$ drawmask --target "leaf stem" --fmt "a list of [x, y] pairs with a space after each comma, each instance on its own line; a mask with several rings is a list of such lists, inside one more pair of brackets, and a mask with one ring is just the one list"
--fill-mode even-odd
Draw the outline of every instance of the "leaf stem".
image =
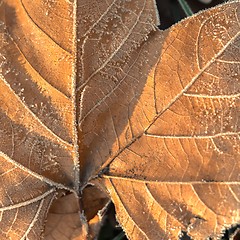
[[185, 0], [178, 0], [178, 2], [186, 15], [187, 16], [192, 16], [194, 14], [189, 5]]

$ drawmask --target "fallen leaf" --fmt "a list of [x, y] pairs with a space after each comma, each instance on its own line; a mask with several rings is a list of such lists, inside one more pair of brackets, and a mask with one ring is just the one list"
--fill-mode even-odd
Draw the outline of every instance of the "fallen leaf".
[[194, 239], [218, 238], [224, 227], [239, 222], [239, 161], [240, 157], [239, 138], [239, 126], [238, 122], [240, 117], [239, 53], [239, 1], [207, 11], [185, 20], [164, 32], [165, 38], [160, 57], [154, 68], [152, 68], [136, 105], [128, 120], [133, 138], [113, 157], [108, 162], [109, 172], [103, 176], [104, 182], [115, 204], [119, 221], [130, 239], [177, 239], [180, 232], [185, 230]]
[[44, 239], [84, 239], [97, 237], [101, 220], [98, 212], [106, 206], [109, 197], [114, 202], [119, 222], [130, 239], [177, 239], [184, 231], [194, 239], [218, 238], [223, 228], [239, 222], [239, 152], [239, 120], [240, 116], [239, 53], [239, 1], [233, 1], [193, 16], [164, 31], [155, 29], [159, 22], [154, 1], [103, 1], [35, 0], [2, 0], [0, 4], [0, 154], [1, 161], [0, 226], [0, 239], [40, 239], [44, 235]]
[[64, 196], [59, 197], [58, 199], [54, 201], [48, 213], [47, 221], [45, 225], [45, 230], [44, 235], [46, 240], [63, 239], [75, 239], [73, 240], [82, 239], [87, 239], [88, 232], [88, 228], [87, 224], [82, 224], [81, 218], [85, 217], [79, 211], [79, 205], [76, 198], [72, 192], [71, 194]]

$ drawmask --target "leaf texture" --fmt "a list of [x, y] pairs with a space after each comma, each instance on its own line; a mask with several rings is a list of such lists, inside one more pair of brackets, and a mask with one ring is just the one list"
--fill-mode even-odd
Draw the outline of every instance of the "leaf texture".
[[[240, 197], [239, 174], [239, 161], [240, 157], [239, 140], [239, 120], [240, 116], [239, 101], [239, 52], [239, 2], [222, 6], [185, 20], [164, 33], [165, 38], [161, 54], [158, 61], [150, 73], [142, 93], [129, 120], [134, 138], [111, 159], [108, 172], [104, 177], [104, 182], [116, 206], [119, 221], [126, 231], [130, 239], [177, 239], [180, 231], [187, 231], [193, 239], [204, 239], [208, 236], [216, 240], [223, 228], [239, 221], [239, 201]], [[144, 93], [149, 91], [151, 85], [151, 97], [146, 98]], [[142, 101], [146, 104], [148, 112], [141, 105]], [[145, 116], [139, 117], [139, 113], [145, 112]]]
[[[1, 15], [0, 46], [0, 89], [0, 123], [1, 187], [1, 208], [0, 239], [41, 239], [47, 213], [51, 203], [62, 189], [69, 191], [78, 188], [78, 166], [74, 141], [75, 124], [73, 94], [72, 73], [73, 57], [71, 53], [72, 49], [72, 26], [73, 22], [68, 21], [73, 19], [68, 15], [74, 10], [64, 1], [59, 1], [52, 10], [52, 14], [61, 13], [62, 15], [52, 18], [52, 29], [44, 29], [44, 23], [39, 21], [42, 16], [44, 8], [49, 9], [49, 7], [44, 5], [39, 13], [36, 5], [43, 3], [42, 1], [29, 2], [25, 1], [4, 1], [1, 6], [1, 12], [6, 13]], [[66, 28], [66, 36], [59, 39], [59, 23]], [[31, 13], [33, 10], [36, 14]]]
[[88, 229], [87, 225], [82, 224], [81, 217], [84, 217], [79, 214], [79, 206], [76, 198], [73, 193], [62, 197], [53, 202], [52, 206], [49, 210], [47, 220], [45, 227], [44, 239], [48, 240], [61, 239], [69, 239], [80, 240], [87, 239]]
[[[106, 160], [111, 150], [115, 152], [119, 150], [118, 146], [114, 147], [116, 138], [116, 134], [120, 133], [127, 123], [128, 115], [132, 112], [126, 107], [134, 96], [136, 88], [139, 93], [143, 87], [144, 81], [144, 77], [142, 77], [142, 83], [133, 80], [141, 75], [147, 76], [147, 70], [154, 62], [154, 56], [149, 56], [149, 60], [143, 55], [148, 53], [148, 48], [141, 49], [141, 46], [145, 41], [150, 33], [155, 30], [158, 23], [158, 18], [154, 1], [111, 1], [106, 5], [105, 1], [89, 1], [86, 7], [79, 4], [77, 10], [77, 16], [79, 16], [78, 43], [77, 60], [77, 73], [80, 77], [77, 83], [77, 99], [81, 99], [79, 103], [80, 107], [77, 112], [79, 132], [80, 164], [81, 178], [82, 182], [87, 182], [91, 176], [99, 172]], [[92, 20], [89, 14], [89, 9], [95, 9], [96, 7], [102, 11]], [[119, 106], [118, 99], [123, 96], [124, 91], [127, 91], [127, 99]], [[118, 118], [119, 124], [115, 130], [114, 115]], [[81, 25], [81, 21], [84, 21], [86, 17], [90, 26]], [[136, 72], [142, 65], [143, 67], [142, 72]], [[146, 60], [150, 62], [143, 66]]]
[[55, 0], [4, 0], [0, 2], [0, 167], [1, 188], [0, 199], [0, 239], [92, 239], [97, 236], [102, 220], [97, 212], [107, 206], [110, 197], [115, 205], [119, 222], [130, 239], [177, 239], [184, 230], [194, 239], [218, 238], [223, 228], [239, 222], [239, 162], [240, 156], [239, 141], [240, 95], [239, 72], [240, 13], [239, 1], [234, 1], [201, 13], [185, 20], [165, 31], [158, 31], [156, 27], [159, 21], [154, 0], [135, 1]]

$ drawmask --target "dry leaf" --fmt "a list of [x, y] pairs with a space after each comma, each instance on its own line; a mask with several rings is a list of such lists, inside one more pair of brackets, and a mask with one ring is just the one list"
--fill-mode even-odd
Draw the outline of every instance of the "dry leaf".
[[223, 229], [239, 222], [239, 201], [240, 197], [239, 178], [240, 149], [239, 144], [240, 97], [239, 70], [240, 54], [239, 19], [239, 1], [234, 1], [191, 17], [163, 32], [156, 30], [158, 19], [155, 2], [148, 0], [110, 1], [80, 0], [76, 1], [62, 0], [2, 0], [0, 4], [0, 137], [1, 178], [0, 209], [0, 239], [40, 239], [45, 228], [44, 239], [80, 239], [97, 237], [100, 221], [97, 214], [109, 200], [100, 190], [107, 193], [115, 205], [119, 222], [130, 239], [177, 239], [183, 230], [194, 239], [217, 238]]
[[87, 239], [88, 229], [87, 224], [83, 225], [80, 219], [85, 217], [79, 214], [79, 206], [76, 198], [73, 193], [68, 195], [59, 197], [59, 199], [55, 200], [49, 210], [46, 224], [45, 225], [45, 231], [44, 235], [46, 240], [63, 239], [72, 239], [76, 240]]

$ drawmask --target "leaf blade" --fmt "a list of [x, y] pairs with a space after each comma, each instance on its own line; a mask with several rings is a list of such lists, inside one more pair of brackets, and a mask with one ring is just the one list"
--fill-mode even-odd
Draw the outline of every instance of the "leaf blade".
[[[235, 82], [224, 68], [216, 70], [209, 68], [220, 59], [226, 64], [225, 59], [234, 65], [233, 72], [238, 74], [237, 59], [239, 55], [235, 56], [233, 49], [238, 49], [239, 41], [239, 26], [238, 19], [235, 14], [239, 9], [239, 2], [235, 2], [201, 13], [178, 24], [165, 32], [166, 36], [162, 51], [158, 61], [151, 71], [148, 81], [154, 82], [155, 89], [153, 89], [155, 100], [154, 104], [147, 99], [139, 100], [139, 102], [147, 101], [151, 107], [155, 107], [155, 115], [148, 126], [142, 128], [142, 132], [111, 159], [108, 171], [103, 176], [103, 181], [117, 207], [117, 214], [120, 222], [127, 233], [130, 239], [159, 239], [158, 233], [162, 233], [162, 239], [177, 239], [180, 231], [187, 231], [195, 239], [200, 239], [219, 236], [224, 225], [230, 225], [239, 221], [239, 213], [236, 207], [239, 203], [239, 132], [237, 123], [239, 118], [239, 84], [237, 80]], [[222, 25], [226, 30], [220, 34], [213, 31], [202, 33], [212, 45], [210, 50], [204, 39], [196, 42], [202, 46], [197, 49], [194, 40], [199, 38], [199, 33], [192, 28], [199, 27], [201, 33], [203, 27], [202, 22], [208, 22], [219, 29]], [[197, 81], [204, 72], [214, 75], [216, 79], [208, 87], [206, 77]], [[142, 234], [133, 232], [138, 225], [145, 229]], [[201, 57], [196, 62], [195, 53], [202, 50]], [[141, 211], [137, 213], [137, 209], [141, 209], [149, 215], [143, 222], [144, 215]], [[131, 224], [123, 218], [136, 218], [137, 220]], [[155, 234], [148, 229], [158, 229]], [[228, 42], [226, 38], [226, 31], [229, 31]], [[135, 111], [131, 117], [138, 111], [136, 106]], [[224, 203], [228, 198], [228, 206]], [[152, 210], [151, 204], [157, 209]], [[194, 96], [200, 92], [200, 97]], [[127, 213], [123, 208], [128, 208]], [[219, 17], [224, 15], [224, 19]], [[214, 23], [209, 20], [214, 19]], [[156, 215], [161, 212], [161, 216]], [[177, 60], [182, 58], [186, 60]], [[151, 202], [151, 198], [155, 200]]]

